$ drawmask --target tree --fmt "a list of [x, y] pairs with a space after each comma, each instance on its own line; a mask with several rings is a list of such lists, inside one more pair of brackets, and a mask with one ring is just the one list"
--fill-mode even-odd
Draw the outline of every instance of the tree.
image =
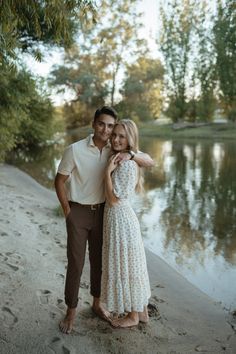
[[78, 29], [80, 22], [78, 19], [79, 11], [83, 10], [84, 12], [89, 11], [94, 12], [92, 1], [78, 0], [72, 0], [68, 1], [62, 0], [56, 0], [52, 1], [48, 0], [42, 1], [26, 0], [28, 1], [20, 0], [15, 1], [7, 0], [0, 0], [0, 62], [7, 61], [11, 58], [16, 59], [17, 55], [16, 49], [33, 52], [39, 60], [41, 57], [41, 53], [39, 49], [39, 44], [59, 45], [65, 47], [69, 47], [73, 42], [73, 38]]
[[[105, 102], [113, 106], [118, 98], [118, 88], [121, 75], [125, 68], [127, 61], [134, 61], [138, 54], [145, 49], [144, 41], [140, 40], [138, 34], [140, 13], [139, 15], [136, 8], [137, 0], [121, 0], [117, 1], [109, 0], [102, 0], [100, 6], [96, 25], [87, 22], [83, 27], [77, 45], [66, 53], [64, 65], [54, 68], [52, 75], [52, 84], [57, 86], [61, 89], [73, 89], [75, 97], [71, 104], [67, 104], [67, 108], [71, 107], [70, 123], [71, 121], [83, 124], [90, 117], [84, 115], [91, 109], [96, 109], [98, 105]], [[73, 110], [75, 114], [73, 118]]]
[[106, 82], [107, 76], [104, 71], [104, 64], [101, 59], [96, 55], [80, 53], [79, 47], [69, 50], [65, 58], [65, 63], [66, 64], [54, 67], [51, 73], [51, 85], [59, 87], [59, 91], [71, 90], [74, 95], [74, 99], [64, 105], [64, 115], [66, 118], [66, 125], [68, 129], [79, 125], [86, 125], [90, 123], [92, 114], [97, 107], [104, 105], [107, 96], [109, 91]]
[[185, 117], [186, 113], [187, 87], [189, 78], [187, 76], [189, 68], [191, 51], [193, 46], [192, 39], [193, 24], [196, 20], [194, 12], [194, 0], [187, 0], [183, 1], [179, 0], [172, 0], [165, 5], [163, 4], [161, 8], [162, 30], [160, 40], [160, 47], [165, 60], [166, 76], [166, 80], [167, 88], [170, 104], [168, 112], [172, 119], [176, 121]]
[[72, 44], [74, 37], [82, 21], [80, 16], [83, 9], [84, 14], [95, 10], [91, 1], [75, 0], [68, 1], [60, 0], [49, 1], [17, 0], [19, 1], [0, 0], [0, 89], [1, 93], [0, 100], [0, 107], [1, 111], [0, 120], [0, 159], [3, 159], [7, 151], [20, 144], [28, 145], [37, 144], [50, 137], [52, 131], [51, 126], [53, 114], [53, 108], [49, 100], [38, 86], [36, 82], [25, 69], [20, 69], [22, 65], [19, 60], [19, 55], [27, 51], [34, 54], [38, 60], [41, 56], [40, 48], [44, 45], [56, 45], [68, 47]]
[[1, 94], [0, 99], [0, 109], [1, 113], [0, 118], [0, 159], [3, 159], [6, 151], [10, 150], [18, 144], [32, 145], [46, 140], [51, 136], [52, 128], [53, 107], [47, 97], [37, 90], [35, 81], [31, 78], [30, 74], [25, 70], [18, 71], [14, 70], [7, 72], [0, 69], [0, 90]]
[[[145, 41], [139, 38], [138, 31], [141, 26], [140, 21], [140, 13], [137, 13], [136, 6], [138, 0], [121, 0], [116, 2], [111, 0], [109, 1], [104, 1], [102, 18], [103, 16], [107, 16], [108, 25], [104, 27], [104, 24], [98, 29], [98, 33], [93, 43], [98, 47], [97, 55], [102, 57], [105, 63], [107, 63], [106, 70], [109, 78], [110, 96], [109, 94], [110, 105], [113, 106], [115, 102], [115, 98], [117, 93], [118, 77], [121, 72], [125, 67], [127, 62], [131, 57], [133, 61], [136, 58], [138, 53], [142, 53], [147, 51], [145, 44]], [[112, 7], [112, 11], [107, 11], [111, 5]]]
[[220, 90], [220, 97], [225, 111], [228, 116], [228, 118], [234, 121], [236, 120], [236, 82], [235, 84], [236, 71], [236, 9], [234, 0], [226, 0], [225, 2], [218, 0], [217, 5], [217, 15], [215, 19], [213, 30], [214, 36], [214, 43], [217, 57], [216, 66]]
[[[201, 121], [211, 121], [213, 117], [216, 106], [215, 89], [217, 85], [216, 84], [215, 70], [216, 58], [213, 42], [212, 25], [213, 27], [211, 9], [209, 5], [206, 1], [202, 1], [194, 10], [197, 16], [198, 20], [197, 24], [195, 26], [195, 40], [196, 52], [192, 59], [193, 74], [191, 82], [193, 86], [192, 89], [192, 99], [187, 104], [188, 108], [187, 113], [188, 117], [194, 122], [197, 118]], [[193, 113], [191, 118], [190, 110]]]
[[122, 117], [127, 117], [127, 116], [137, 121], [144, 121], [157, 119], [161, 113], [163, 100], [162, 91], [164, 68], [159, 60], [146, 57], [141, 57], [135, 62], [127, 67], [126, 76], [121, 92], [123, 98], [119, 104], [116, 107]]

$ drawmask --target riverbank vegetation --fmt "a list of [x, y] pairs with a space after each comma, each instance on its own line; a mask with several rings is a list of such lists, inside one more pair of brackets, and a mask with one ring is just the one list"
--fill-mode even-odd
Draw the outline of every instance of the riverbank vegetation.
[[[139, 121], [138, 125], [140, 138], [145, 137], [153, 137], [167, 139], [202, 139], [223, 140], [227, 139], [231, 140], [235, 140], [236, 134], [236, 123], [232, 122], [212, 122], [198, 125], [184, 123], [178, 124], [158, 124], [155, 122], [150, 122], [140, 123]], [[86, 137], [88, 134], [92, 133], [92, 129], [91, 125], [85, 126], [67, 130], [67, 135], [82, 138]]]
[[65, 1], [61, 0], [53, 1], [35, 1], [31, 0], [23, 1], [13, 1], [5, 0], [1, 1], [0, 12], [0, 125], [0, 160], [4, 159], [6, 152], [17, 146], [34, 146], [46, 141], [51, 137], [54, 131], [54, 108], [48, 95], [45, 91], [45, 82], [36, 79], [26, 68], [22, 59], [26, 54], [34, 56], [38, 60], [42, 60], [42, 53], [46, 50], [51, 50], [56, 47], [67, 48], [71, 46], [74, 40], [75, 33], [77, 33], [82, 20], [82, 13], [79, 19], [79, 15], [82, 10], [93, 13], [93, 5], [88, 1]]
[[[41, 144], [51, 139], [60, 122], [60, 129], [72, 129], [88, 125], [97, 107], [107, 104], [114, 106], [118, 111], [120, 118], [129, 117], [137, 122], [147, 134], [180, 137], [187, 135], [191, 137], [227, 137], [235, 134], [234, 125], [221, 126], [211, 125], [215, 118], [220, 117], [226, 118], [230, 122], [236, 122], [236, 87], [235, 83], [236, 69], [235, 63], [236, 49], [236, 12], [234, 0], [217, 0], [214, 6], [208, 1], [180, 0], [160, 1], [158, 20], [161, 26], [156, 37], [159, 53], [154, 54], [149, 51], [147, 42], [141, 34], [142, 18], [138, 6], [138, 0], [102, 0], [98, 8], [94, 1], [66, 1], [62, 0], [38, 2], [28, 0], [15, 2], [7, 1], [2, 2], [0, 13], [0, 77], [1, 81], [0, 116], [0, 158], [4, 158], [6, 152], [18, 146], [32, 146]], [[24, 56], [30, 54], [38, 60], [42, 60], [44, 51], [53, 51], [56, 47], [64, 51], [64, 60], [53, 67], [49, 77], [43, 81], [38, 79], [22, 65]], [[175, 129], [171, 126], [157, 126], [153, 122], [164, 116], [169, 118], [173, 124], [183, 122], [208, 124], [193, 128]], [[59, 107], [55, 108], [51, 102], [49, 88], [61, 94], [65, 92], [69, 98]]]
[[234, 122], [220, 123], [210, 123], [203, 125], [189, 126], [177, 128], [172, 124], [158, 125], [152, 122], [145, 125], [141, 124], [139, 129], [140, 133], [140, 136], [149, 137], [160, 137], [174, 139], [212, 139], [219, 140], [230, 139], [235, 140], [236, 134], [236, 125]]

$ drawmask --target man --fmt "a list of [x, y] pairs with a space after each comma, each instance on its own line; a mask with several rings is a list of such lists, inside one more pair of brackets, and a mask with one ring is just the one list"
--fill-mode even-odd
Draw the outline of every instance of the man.
[[[87, 240], [89, 247], [90, 273], [91, 293], [93, 297], [93, 302], [92, 309], [98, 316], [104, 319], [108, 319], [109, 314], [102, 306], [100, 302], [100, 295], [102, 264], [102, 229], [104, 204], [105, 200], [104, 191], [104, 172], [110, 152], [110, 147], [109, 140], [115, 123], [117, 119], [117, 114], [113, 108], [105, 106], [95, 112], [93, 123], [94, 134], [69, 146], [65, 151], [59, 167], [55, 180], [55, 186], [57, 195], [63, 209], [66, 220], [67, 234], [67, 253], [68, 263], [65, 288], [65, 300], [67, 307], [67, 312], [65, 317], [59, 324], [60, 330], [64, 333], [70, 333], [72, 329], [76, 314], [76, 309], [78, 302], [78, 296], [80, 281], [85, 259]], [[131, 151], [122, 157], [128, 159], [132, 158], [141, 166], [145, 167], [152, 166], [153, 162], [149, 155], [141, 153], [135, 154]]]

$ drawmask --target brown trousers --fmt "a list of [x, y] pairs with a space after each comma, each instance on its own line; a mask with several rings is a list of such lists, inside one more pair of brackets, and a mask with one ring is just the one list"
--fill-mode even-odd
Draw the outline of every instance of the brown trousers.
[[71, 211], [66, 219], [67, 235], [67, 255], [68, 263], [65, 288], [65, 303], [70, 308], [75, 308], [78, 303], [78, 298], [80, 281], [85, 259], [87, 240], [88, 242], [89, 250], [91, 295], [95, 297], [100, 297], [101, 285], [102, 261], [102, 245], [103, 223], [103, 219], [104, 203], [93, 207], [86, 205], [82, 205], [74, 202], [70, 202]]

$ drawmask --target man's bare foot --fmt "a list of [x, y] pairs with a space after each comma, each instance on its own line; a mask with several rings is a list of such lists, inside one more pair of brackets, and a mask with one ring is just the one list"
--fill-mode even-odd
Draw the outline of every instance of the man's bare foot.
[[110, 322], [111, 320], [111, 313], [108, 311], [100, 304], [101, 305], [95, 306], [93, 304], [92, 308], [93, 312], [99, 317], [104, 320]]
[[102, 319], [109, 322], [111, 321], [111, 313], [104, 308], [101, 303], [100, 298], [94, 296], [93, 301], [92, 309], [95, 314]]
[[73, 326], [76, 314], [76, 308], [68, 308], [67, 311], [65, 318], [59, 323], [59, 327], [62, 333], [69, 334], [70, 334], [73, 328]]
[[141, 312], [138, 313], [139, 319], [140, 322], [147, 323], [149, 321], [149, 317], [147, 307], [146, 305], [144, 308], [144, 310], [145, 311]]
[[111, 321], [111, 325], [116, 328], [128, 328], [130, 327], [137, 326], [139, 322], [139, 317], [137, 313], [133, 314], [129, 313], [129, 314], [122, 318], [119, 318]]

